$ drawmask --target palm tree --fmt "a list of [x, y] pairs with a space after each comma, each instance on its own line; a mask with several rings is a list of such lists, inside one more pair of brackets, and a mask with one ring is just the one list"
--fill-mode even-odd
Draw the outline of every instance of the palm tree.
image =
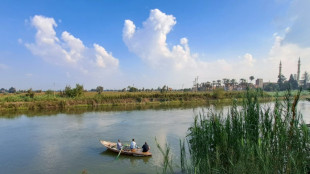
[[221, 85], [221, 80], [217, 80], [217, 87], [220, 87]]
[[224, 78], [223, 81], [224, 87], [225, 85], [225, 90], [228, 90], [228, 85], [229, 87], [230, 80], [226, 78]]
[[235, 79], [231, 79], [230, 82], [233, 87], [234, 90], [236, 84], [236, 80]]
[[244, 87], [246, 84], [246, 79], [241, 78], [240, 81], [240, 83], [239, 83], [242, 88], [243, 90], [244, 88]]
[[210, 90], [212, 87], [211, 82], [208, 81], [206, 84], [207, 89]]
[[249, 78], [252, 84], [253, 79], [254, 81], [254, 76], [250, 76]]

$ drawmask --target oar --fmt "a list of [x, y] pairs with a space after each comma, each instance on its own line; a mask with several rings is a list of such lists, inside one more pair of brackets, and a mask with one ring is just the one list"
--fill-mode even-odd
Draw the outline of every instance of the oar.
[[116, 158], [116, 161], [118, 159], [120, 155], [123, 148], [123, 146], [122, 146], [118, 155]]

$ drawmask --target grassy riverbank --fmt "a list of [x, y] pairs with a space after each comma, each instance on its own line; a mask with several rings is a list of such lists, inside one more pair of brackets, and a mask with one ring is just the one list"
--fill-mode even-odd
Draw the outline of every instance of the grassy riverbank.
[[[215, 90], [211, 92], [176, 92], [174, 91], [161, 93], [156, 91], [154, 92], [102, 92], [100, 95], [96, 92], [84, 92], [80, 97], [65, 97], [60, 94], [62, 93], [36, 93], [32, 96], [26, 93], [12, 94], [0, 94], [0, 111], [21, 110], [47, 110], [51, 109], [61, 110], [70, 108], [89, 107], [100, 107], [123, 106], [133, 105], [137, 106], [142, 105], [171, 105], [196, 104], [230, 103], [233, 98], [241, 100], [245, 92], [241, 91], [231, 91]], [[264, 101], [272, 101], [274, 97], [274, 93], [261, 92]]]

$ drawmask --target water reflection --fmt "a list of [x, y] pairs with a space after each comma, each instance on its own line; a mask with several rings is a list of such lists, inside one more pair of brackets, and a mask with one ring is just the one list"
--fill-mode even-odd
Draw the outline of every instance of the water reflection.
[[111, 105], [91, 107], [74, 107], [63, 109], [56, 109], [46, 110], [48, 109], [40, 110], [16, 110], [4, 111], [0, 111], [0, 118], [6, 118], [11, 119], [24, 115], [28, 117], [47, 116], [54, 116], [58, 114], [63, 114], [72, 115], [83, 114], [89, 112], [105, 112], [128, 111], [151, 110], [163, 110], [176, 109], [180, 108], [185, 109], [195, 108], [208, 107], [212, 106], [215, 110], [220, 110], [224, 108], [222, 107], [229, 106], [231, 102], [216, 100], [211, 100], [213, 101], [199, 102], [195, 103], [191, 102], [189, 103], [185, 102], [177, 103], [166, 102], [162, 103], [134, 105], [128, 104], [130, 105]]
[[113, 152], [107, 149], [103, 151], [100, 154], [100, 155], [107, 156], [111, 158], [111, 160], [130, 160], [130, 163], [135, 166], [136, 164], [137, 166], [137, 161], [143, 161], [146, 165], [149, 161], [151, 157], [152, 158], [151, 156], [141, 157], [137, 157], [126, 155], [120, 155], [118, 159], [115, 158], [118, 156], [118, 153]]
[[[207, 107], [213, 104], [207, 103], [183, 103], [175, 104], [164, 103], [160, 104], [154, 104], [134, 105], [130, 105], [112, 106], [114, 105], [109, 106], [89, 107], [69, 108], [62, 110], [52, 109], [54, 110], [18, 110], [4, 111], [0, 111], [0, 118], [9, 118], [7, 119], [23, 116], [23, 115], [28, 117], [47, 116], [56, 116], [57, 114], [61, 114], [74, 115], [83, 114], [89, 112], [107, 112], [128, 111], [150, 110], [165, 110], [181, 108], [185, 109], [201, 107]], [[221, 105], [217, 105], [215, 106], [219, 106]]]

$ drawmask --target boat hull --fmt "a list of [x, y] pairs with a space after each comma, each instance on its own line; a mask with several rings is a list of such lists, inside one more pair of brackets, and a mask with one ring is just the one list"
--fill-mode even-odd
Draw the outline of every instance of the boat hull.
[[[152, 156], [152, 153], [150, 152], [142, 152], [142, 149], [138, 148], [139, 149], [129, 150], [121, 150], [121, 153], [122, 154], [126, 155], [142, 157], [147, 156]], [[116, 143], [102, 140], [100, 140], [100, 143], [107, 148], [107, 149], [116, 153], [119, 153], [120, 151], [116, 147]]]

